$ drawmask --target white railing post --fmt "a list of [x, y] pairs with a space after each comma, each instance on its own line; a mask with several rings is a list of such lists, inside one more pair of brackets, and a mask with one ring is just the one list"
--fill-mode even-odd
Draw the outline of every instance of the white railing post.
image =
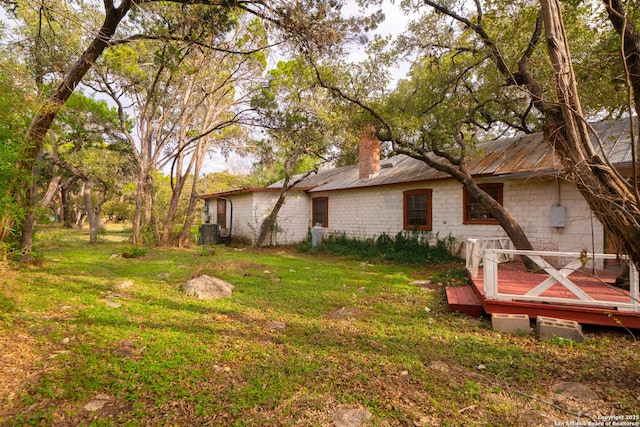
[[485, 249], [484, 254], [484, 264], [483, 268], [484, 274], [484, 292], [485, 298], [496, 300], [498, 291], [498, 255], [495, 249]]
[[470, 272], [472, 277], [478, 277], [479, 270], [479, 266], [482, 255], [482, 250], [480, 242], [476, 239], [471, 238], [467, 239], [466, 252], [466, 269]]
[[640, 279], [638, 270], [630, 259], [628, 263], [629, 265], [630, 294], [631, 303], [634, 311], [639, 311], [640, 307], [640, 304], [638, 300], [639, 296]]
[[472, 262], [471, 257], [473, 242], [474, 244], [475, 239], [468, 239], [466, 240], [465, 251], [465, 266], [468, 271], [472, 274], [473, 274], [472, 267]]

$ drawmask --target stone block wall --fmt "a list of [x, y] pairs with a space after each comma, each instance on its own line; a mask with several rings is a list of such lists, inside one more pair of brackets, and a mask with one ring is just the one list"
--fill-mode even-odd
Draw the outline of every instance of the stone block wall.
[[[403, 229], [403, 191], [424, 188], [432, 189], [432, 233], [442, 238], [452, 235], [461, 243], [470, 238], [487, 238], [507, 236], [499, 225], [474, 224], [463, 224], [463, 187], [452, 179], [426, 183], [397, 185], [317, 193], [312, 193], [311, 197], [328, 197], [329, 223], [327, 232], [342, 232], [354, 238], [372, 237], [385, 233], [393, 236]], [[553, 228], [550, 222], [550, 210], [558, 201], [558, 188], [553, 180], [528, 179], [512, 180], [504, 179], [503, 203], [524, 229], [535, 248], [539, 250], [578, 252], [585, 248], [590, 251], [602, 252], [604, 241], [603, 227], [592, 215], [585, 200], [574, 185], [567, 183], [560, 184], [560, 204], [565, 207], [565, 227]]]
[[[432, 182], [372, 187], [316, 193], [290, 192], [278, 218], [278, 223], [283, 230], [274, 236], [274, 243], [285, 244], [303, 240], [311, 226], [312, 208], [311, 201], [312, 197], [328, 197], [328, 226], [324, 233], [340, 232], [354, 238], [374, 237], [384, 233], [394, 236], [403, 229], [403, 191], [426, 188], [432, 189], [432, 233], [442, 238], [452, 235], [461, 244], [469, 238], [489, 238], [507, 236], [499, 225], [473, 224], [463, 224], [463, 190], [460, 184], [452, 180], [441, 180]], [[579, 252], [583, 249], [602, 253], [604, 245], [603, 227], [592, 215], [585, 200], [574, 185], [566, 182], [557, 185], [554, 179], [506, 179], [499, 181], [494, 178], [490, 182], [503, 182], [503, 205], [515, 216], [536, 249], [569, 252]], [[233, 235], [251, 243], [255, 242], [260, 224], [276, 202], [278, 195], [277, 191], [257, 191], [232, 196], [233, 210]], [[550, 209], [559, 202], [565, 209], [565, 227], [553, 228], [550, 222]], [[215, 203], [211, 201], [209, 213], [215, 218]]]

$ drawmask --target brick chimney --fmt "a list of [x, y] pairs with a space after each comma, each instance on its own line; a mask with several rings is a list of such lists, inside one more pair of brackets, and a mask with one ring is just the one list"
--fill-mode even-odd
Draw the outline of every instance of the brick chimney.
[[360, 136], [359, 147], [359, 179], [370, 179], [375, 177], [379, 174], [380, 168], [380, 141], [375, 137], [373, 126], [369, 125], [362, 132]]

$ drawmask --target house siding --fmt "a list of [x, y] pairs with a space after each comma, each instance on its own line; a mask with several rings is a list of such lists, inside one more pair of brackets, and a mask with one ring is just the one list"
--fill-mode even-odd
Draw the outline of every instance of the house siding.
[[[485, 224], [463, 224], [463, 190], [460, 184], [452, 180], [438, 180], [428, 182], [309, 193], [298, 191], [290, 193], [278, 216], [280, 230], [269, 237], [268, 244], [290, 244], [304, 240], [311, 225], [313, 197], [328, 197], [328, 225], [324, 233], [344, 233], [350, 237], [360, 239], [386, 234], [392, 236], [403, 230], [403, 190], [432, 189], [432, 234], [441, 238], [453, 235], [458, 243], [457, 249], [461, 250], [464, 242], [470, 238], [491, 238], [507, 236], [499, 225]], [[535, 249], [569, 252], [578, 252], [584, 249], [601, 253], [604, 249], [604, 233], [602, 225], [593, 217], [587, 204], [575, 185], [567, 182], [557, 183], [551, 178], [508, 179], [500, 180], [494, 177], [489, 182], [503, 182], [503, 205], [513, 215], [524, 230]], [[254, 245], [260, 225], [277, 201], [278, 191], [260, 191], [229, 196], [233, 209], [232, 237]], [[559, 194], [561, 204], [565, 209], [565, 228], [553, 228], [550, 223], [550, 210], [558, 201]], [[216, 204], [212, 199], [209, 212], [214, 219]], [[227, 221], [231, 222], [231, 215], [227, 214]]]
[[[260, 226], [270, 212], [278, 199], [279, 192], [253, 192], [225, 197], [232, 202], [227, 204], [227, 226], [232, 225], [232, 238], [236, 241], [241, 241], [252, 245], [256, 243]], [[288, 244], [298, 242], [304, 239], [307, 233], [309, 220], [310, 199], [303, 192], [297, 191], [289, 194], [278, 215], [277, 222], [280, 231], [268, 236], [268, 243], [276, 245], [281, 244]], [[210, 217], [215, 219], [216, 209], [215, 199], [210, 199], [209, 204]]]
[[[490, 238], [507, 236], [499, 225], [475, 224], [463, 224], [463, 188], [456, 182], [447, 180], [427, 183], [314, 193], [311, 197], [328, 197], [329, 213], [329, 223], [326, 233], [340, 232], [354, 238], [374, 237], [384, 233], [392, 236], [403, 230], [403, 190], [432, 189], [432, 233], [442, 238], [452, 235], [460, 244], [470, 238]], [[578, 251], [585, 249], [602, 253], [604, 240], [603, 227], [592, 215], [585, 200], [574, 185], [567, 183], [560, 184], [560, 200], [565, 209], [565, 228], [553, 228], [550, 223], [550, 210], [558, 202], [558, 192], [554, 180], [525, 179], [500, 181], [504, 184], [503, 205], [513, 215], [524, 230], [534, 247], [539, 250]]]

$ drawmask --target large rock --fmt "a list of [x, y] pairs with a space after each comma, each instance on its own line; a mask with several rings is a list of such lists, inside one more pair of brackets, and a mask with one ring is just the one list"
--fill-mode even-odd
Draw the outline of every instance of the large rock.
[[203, 275], [201, 276], [190, 280], [183, 285], [183, 290], [187, 295], [194, 296], [199, 299], [206, 300], [217, 299], [231, 296], [234, 286], [231, 284], [219, 278]]

